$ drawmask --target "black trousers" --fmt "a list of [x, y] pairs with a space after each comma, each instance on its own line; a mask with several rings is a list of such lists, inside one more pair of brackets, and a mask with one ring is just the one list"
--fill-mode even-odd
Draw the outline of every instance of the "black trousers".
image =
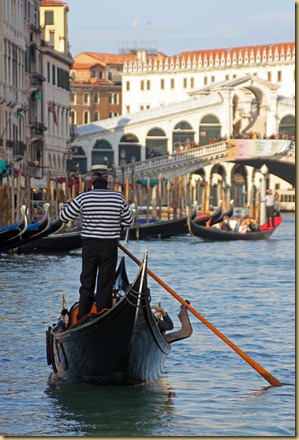
[[79, 302], [79, 307], [78, 320], [90, 312], [94, 299], [94, 293], [96, 293], [96, 299], [97, 311], [99, 312], [104, 308], [112, 308], [112, 291], [117, 262], [118, 252], [117, 239], [84, 239], [82, 251], [82, 270], [80, 278], [81, 286], [79, 290], [80, 295]]
[[270, 218], [272, 221], [272, 225], [273, 229], [275, 227], [274, 218], [274, 205], [272, 206], [266, 206], [266, 215], [269, 228], [271, 226], [270, 222]]

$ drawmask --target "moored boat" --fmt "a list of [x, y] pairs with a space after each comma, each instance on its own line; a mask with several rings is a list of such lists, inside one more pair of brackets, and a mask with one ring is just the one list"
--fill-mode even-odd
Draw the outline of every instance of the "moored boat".
[[1, 226], [0, 229], [0, 249], [6, 245], [9, 241], [19, 236], [26, 230], [27, 226], [26, 207], [22, 205], [21, 212], [21, 216], [19, 220], [15, 223], [11, 225], [5, 226]]
[[[50, 232], [42, 237], [34, 239], [19, 247], [19, 252], [27, 253], [32, 252], [50, 252], [56, 253], [65, 252], [82, 247], [83, 241], [81, 237], [81, 231], [77, 229], [78, 230], [74, 230], [63, 232], [59, 232], [60, 228], [64, 226], [64, 224], [59, 218], [50, 224], [52, 225]], [[54, 231], [57, 227], [57, 232]]]
[[47, 329], [47, 355], [48, 365], [52, 366], [54, 372], [58, 377], [71, 382], [88, 382], [100, 384], [124, 384], [129, 385], [150, 382], [156, 380], [162, 373], [166, 358], [170, 352], [172, 342], [189, 337], [192, 333], [192, 329], [185, 306], [181, 306], [180, 318], [184, 331], [164, 334], [160, 331], [155, 317], [151, 309], [151, 297], [147, 284], [147, 252], [142, 264], [132, 284], [129, 284], [125, 269], [124, 256], [115, 275], [114, 304], [110, 310], [105, 309], [98, 314], [93, 308], [90, 313], [77, 323], [78, 303], [74, 304], [67, 314], [69, 322], [66, 327], [63, 321]]
[[122, 231], [120, 239], [138, 240], [149, 239], [157, 239], [169, 238], [175, 236], [181, 235], [185, 235], [189, 233], [189, 222], [190, 218], [194, 218], [197, 212], [194, 207], [191, 214], [191, 217], [188, 215], [184, 215], [183, 217], [170, 219], [171, 220], [163, 220], [151, 223], [138, 223], [132, 226], [126, 230]]
[[49, 209], [50, 204], [46, 203], [45, 206], [45, 212], [43, 218], [39, 221], [34, 223], [28, 224], [25, 230], [20, 234], [6, 242], [1, 245], [0, 250], [2, 252], [8, 251], [14, 249], [16, 249], [22, 245], [39, 237], [48, 230], [50, 224]]

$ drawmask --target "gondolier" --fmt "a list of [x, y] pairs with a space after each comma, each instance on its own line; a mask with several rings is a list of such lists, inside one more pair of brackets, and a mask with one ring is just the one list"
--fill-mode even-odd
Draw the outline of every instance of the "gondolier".
[[126, 228], [131, 226], [133, 221], [130, 210], [125, 198], [121, 193], [108, 188], [108, 175], [113, 173], [107, 169], [107, 165], [95, 165], [90, 168], [93, 190], [81, 193], [71, 201], [69, 201], [62, 206], [60, 213], [61, 220], [66, 223], [80, 216], [82, 219], [82, 226], [81, 237], [83, 238], [82, 261], [82, 270], [80, 278], [81, 286], [79, 290], [80, 294], [78, 320], [82, 319], [84, 316], [90, 312], [94, 299], [94, 293], [96, 287], [96, 303], [98, 312], [112, 307], [112, 292], [114, 276], [116, 268], [118, 252], [117, 244], [120, 237], [121, 228]]
[[266, 206], [266, 215], [269, 228], [271, 226], [270, 222], [270, 218], [272, 222], [272, 227], [275, 228], [274, 217], [274, 209], [276, 197], [276, 191], [269, 189], [266, 190], [266, 194], [265, 196], [261, 198], [260, 202], [265, 202]]

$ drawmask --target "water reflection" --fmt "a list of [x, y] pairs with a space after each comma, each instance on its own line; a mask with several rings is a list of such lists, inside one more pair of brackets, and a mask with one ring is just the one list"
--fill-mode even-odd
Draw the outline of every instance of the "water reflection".
[[163, 430], [163, 426], [173, 423], [175, 415], [174, 410], [174, 394], [170, 387], [164, 379], [145, 385], [123, 387], [119, 386], [96, 386], [88, 384], [71, 384], [63, 382], [51, 374], [49, 378], [48, 385], [46, 392], [56, 410], [56, 420], [59, 419], [61, 426], [68, 426], [67, 432], [69, 436], [69, 423], [77, 435], [108, 436], [152, 436]]

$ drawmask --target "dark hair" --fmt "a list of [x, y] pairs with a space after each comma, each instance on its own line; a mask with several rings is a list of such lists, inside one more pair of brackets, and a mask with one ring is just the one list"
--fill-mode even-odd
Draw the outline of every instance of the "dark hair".
[[108, 186], [108, 182], [105, 177], [104, 179], [102, 176], [100, 176], [93, 180], [92, 184], [94, 189], [106, 189]]

